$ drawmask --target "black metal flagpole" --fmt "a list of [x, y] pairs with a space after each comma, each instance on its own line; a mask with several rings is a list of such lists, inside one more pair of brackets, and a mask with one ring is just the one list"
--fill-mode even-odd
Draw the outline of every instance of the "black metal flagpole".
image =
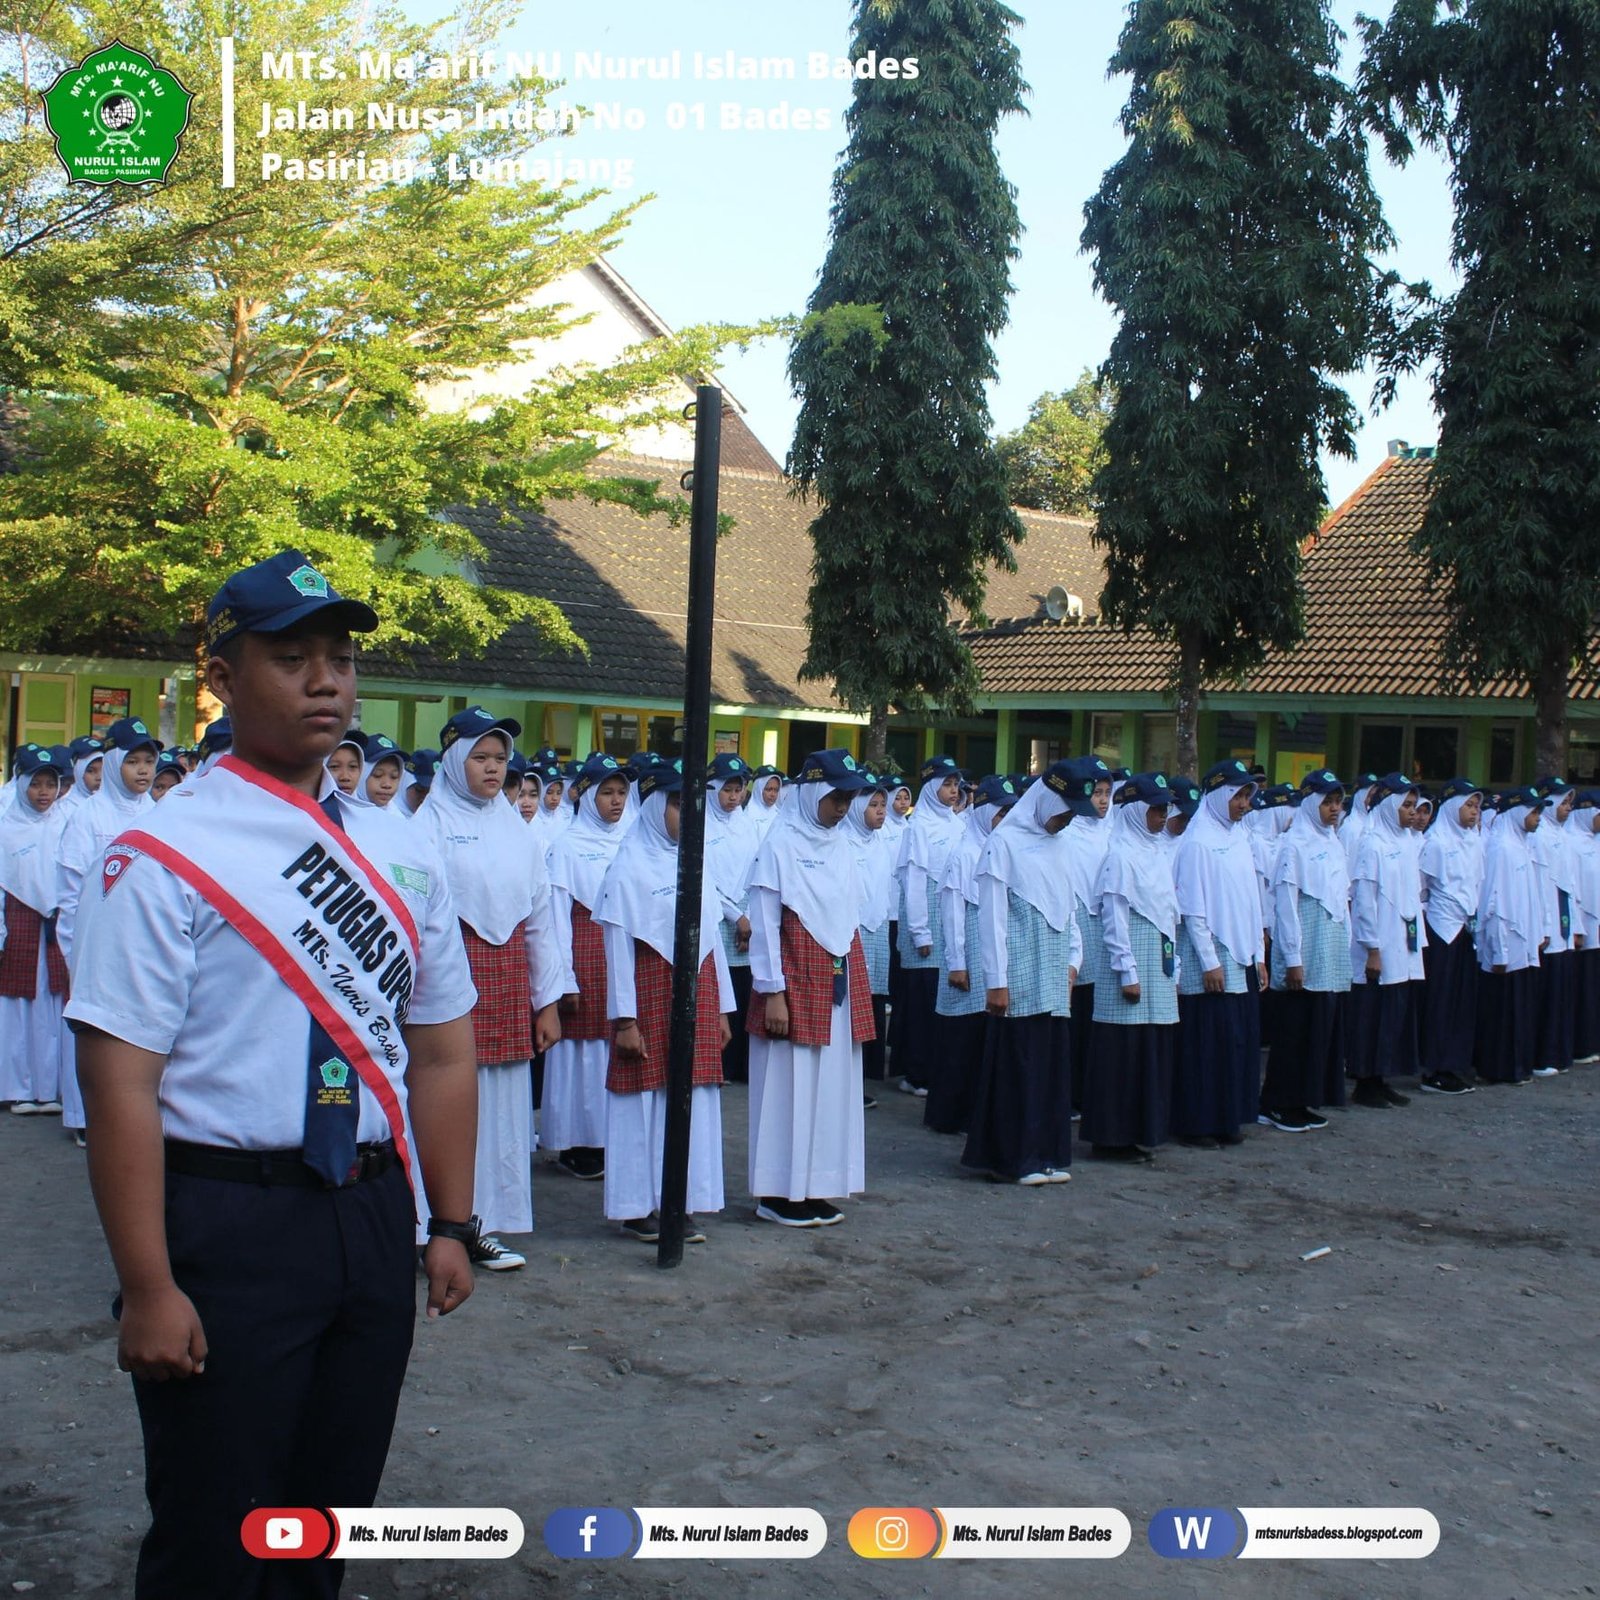
[[695, 437], [694, 465], [686, 485], [691, 491], [682, 785], [680, 808], [679, 855], [668, 1069], [667, 1112], [663, 1158], [658, 1266], [669, 1269], [681, 1263], [684, 1242], [701, 921], [701, 888], [704, 860], [706, 766], [710, 732], [710, 682], [715, 583], [722, 392], [717, 386], [699, 385], [694, 403]]

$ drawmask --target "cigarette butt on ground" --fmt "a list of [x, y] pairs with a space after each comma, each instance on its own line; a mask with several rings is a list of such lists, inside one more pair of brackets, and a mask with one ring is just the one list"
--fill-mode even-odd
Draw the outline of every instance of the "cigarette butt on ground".
[[1331, 1247], [1324, 1245], [1303, 1253], [1300, 1258], [1303, 1261], [1311, 1261], [1331, 1254]]

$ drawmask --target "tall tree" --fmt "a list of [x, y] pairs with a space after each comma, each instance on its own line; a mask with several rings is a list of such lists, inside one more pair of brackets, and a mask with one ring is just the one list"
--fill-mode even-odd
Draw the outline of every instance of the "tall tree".
[[1097, 542], [1108, 551], [1105, 615], [1130, 630], [1143, 624], [1172, 643], [1180, 768], [1198, 770], [1197, 722], [1202, 679], [1236, 676], [1303, 635], [1300, 552], [1325, 500], [1318, 448], [1352, 456], [1356, 409], [1336, 379], [1361, 365], [1386, 299], [1388, 280], [1371, 261], [1391, 240], [1370, 182], [1357, 101], [1337, 75], [1340, 35], [1323, 0], [1135, 0], [1110, 69], [1133, 78], [1121, 125], [1131, 143], [1085, 208], [1084, 246], [1095, 255], [1095, 285], [1120, 314], [1120, 326], [1100, 375], [1118, 395], [1093, 493], [1098, 506]]
[[857, 0], [850, 54], [916, 64], [916, 74], [857, 80], [847, 118], [848, 146], [833, 185], [831, 244], [809, 307], [813, 314], [848, 305], [881, 307], [881, 326], [866, 318], [809, 322], [792, 348], [789, 371], [801, 407], [788, 466], [801, 491], [818, 497], [805, 676], [832, 680], [846, 706], [873, 714], [868, 754], [882, 755], [888, 703], [961, 705], [975, 688], [975, 669], [951, 618], [951, 607], [980, 616], [990, 562], [1010, 569], [1022, 526], [1009, 506], [1006, 474], [992, 443], [984, 385], [996, 374], [991, 341], [1004, 325], [1020, 219], [993, 145], [1000, 118], [1023, 107], [1014, 13], [996, 0]]
[[1009, 475], [1011, 499], [1016, 506], [1087, 518], [1095, 510], [1091, 486], [1104, 457], [1103, 435], [1115, 403], [1112, 389], [1087, 367], [1072, 388], [1041, 395], [1032, 405], [1027, 421], [1017, 431], [1000, 437], [996, 446]]
[[[475, 126], [474, 102], [543, 103], [540, 81], [495, 86], [425, 74], [363, 83], [355, 69], [358, 49], [423, 60], [491, 44], [512, 16], [504, 0], [470, 0], [448, 26], [422, 26], [364, 0], [180, 0], [131, 12], [118, 0], [80, 0], [13, 23], [0, 51], [0, 384], [13, 388], [11, 471], [0, 477], [0, 638], [11, 648], [72, 648], [132, 632], [196, 638], [206, 599], [228, 571], [290, 544], [303, 547], [345, 591], [373, 598], [385, 623], [376, 643], [476, 652], [521, 618], [559, 645], [579, 642], [560, 612], [545, 601], [477, 581], [478, 541], [438, 513], [456, 503], [526, 506], [579, 494], [651, 509], [667, 504], [649, 483], [590, 472], [623, 412], [654, 414], [652, 396], [681, 395], [674, 378], [709, 368], [718, 337], [707, 330], [636, 351], [608, 370], [562, 375], [468, 411], [431, 405], [441, 385], [468, 374], [491, 374], [570, 322], [559, 309], [530, 307], [530, 296], [611, 247], [629, 217], [592, 192], [545, 182], [471, 182], [470, 160], [535, 159], [541, 134]], [[61, 68], [118, 36], [180, 73], [202, 108], [218, 103], [217, 34], [237, 36], [240, 148], [238, 187], [220, 186], [220, 118], [196, 112], [167, 184], [105, 191], [66, 185], [40, 114], [39, 95]], [[340, 77], [256, 89], [262, 52], [303, 50], [310, 42], [336, 59]], [[318, 181], [265, 180], [264, 156], [352, 158], [365, 166]], [[330, 112], [328, 131], [263, 130], [261, 101], [292, 106], [297, 98]], [[370, 125], [369, 100], [399, 107], [393, 131]]]
[[1445, 664], [1476, 684], [1501, 676], [1531, 683], [1536, 703], [1539, 772], [1566, 771], [1569, 680], [1596, 674], [1591, 643], [1600, 615], [1600, 223], [1600, 9], [1590, 0], [1510, 4], [1497, 0], [1398, 0], [1385, 26], [1363, 18], [1366, 53], [1363, 84], [1392, 157], [1405, 161], [1416, 138], [1450, 156], [1454, 200], [1453, 257], [1462, 277], [1459, 289], [1440, 309], [1434, 395], [1441, 422], [1430, 505], [1417, 541], [1452, 614]]

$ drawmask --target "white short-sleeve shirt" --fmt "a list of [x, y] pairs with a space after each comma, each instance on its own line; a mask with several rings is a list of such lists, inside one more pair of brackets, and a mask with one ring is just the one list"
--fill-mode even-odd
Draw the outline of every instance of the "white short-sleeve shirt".
[[[198, 893], [151, 859], [139, 859], [117, 881], [116, 892], [100, 900], [73, 957], [72, 995], [66, 1017], [167, 1057], [158, 1092], [164, 1133], [168, 1137], [202, 1144], [260, 1150], [297, 1148], [302, 1145], [310, 1048], [310, 1017], [304, 1005], [265, 962]], [[346, 829], [361, 852], [401, 890], [415, 918], [421, 949], [407, 1023], [438, 1024], [467, 1015], [477, 1000], [443, 868], [422, 832], [380, 808], [339, 805]], [[359, 1141], [388, 1139], [389, 1120], [364, 1084], [359, 1091]], [[398, 1064], [386, 1070], [403, 1109], [405, 1103], [403, 1039]], [[250, 839], [241, 835], [239, 849], [249, 851]], [[335, 790], [329, 778], [322, 797]]]

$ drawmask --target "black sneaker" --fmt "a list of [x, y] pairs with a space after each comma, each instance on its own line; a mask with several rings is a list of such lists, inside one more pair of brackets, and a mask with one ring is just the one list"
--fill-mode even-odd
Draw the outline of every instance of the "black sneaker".
[[1317, 1112], [1307, 1107], [1295, 1108], [1295, 1113], [1301, 1120], [1304, 1126], [1308, 1130], [1322, 1129], [1328, 1127], [1328, 1119]]
[[620, 1232], [629, 1237], [648, 1243], [655, 1243], [659, 1241], [659, 1220], [655, 1213], [648, 1216], [624, 1220], [619, 1225]]
[[829, 1226], [842, 1222], [844, 1214], [841, 1210], [825, 1200], [819, 1199], [809, 1199], [802, 1204], [810, 1209], [811, 1214], [817, 1226]]
[[503, 1246], [495, 1235], [483, 1233], [480, 1219], [475, 1215], [469, 1220], [473, 1231], [473, 1241], [468, 1247], [469, 1260], [475, 1265], [481, 1266], [490, 1271], [507, 1271], [522, 1268], [527, 1263], [524, 1256]]
[[878, 1100], [871, 1095], [864, 1093], [863, 1098], [863, 1110], [877, 1109], [878, 1105]]
[[575, 1147], [560, 1153], [556, 1162], [561, 1168], [579, 1179], [589, 1181], [604, 1178], [604, 1150], [582, 1147]]
[[1378, 1087], [1388, 1105], [1396, 1107], [1405, 1106], [1411, 1104], [1410, 1097], [1393, 1088], [1390, 1084], [1380, 1079]]
[[1350, 1097], [1351, 1103], [1373, 1109], [1389, 1109], [1392, 1103], [1384, 1093], [1380, 1079], [1358, 1079]]
[[1419, 1087], [1421, 1092], [1457, 1096], [1475, 1092], [1474, 1087], [1468, 1084], [1452, 1073], [1443, 1073], [1420, 1079]]
[[1221, 1147], [1217, 1138], [1207, 1135], [1196, 1136], [1176, 1136], [1176, 1142], [1188, 1148], [1206, 1150], [1215, 1150]]
[[1153, 1162], [1154, 1158], [1151, 1152], [1135, 1145], [1123, 1146], [1114, 1146], [1095, 1144], [1091, 1146], [1091, 1157], [1100, 1160], [1132, 1164], [1148, 1164]]
[[1288, 1132], [1308, 1131], [1311, 1125], [1297, 1111], [1286, 1109], [1264, 1109], [1259, 1112], [1257, 1119], [1258, 1124], [1269, 1126]]
[[782, 1197], [767, 1196], [758, 1198], [756, 1216], [760, 1219], [775, 1223], [781, 1226], [797, 1228], [810, 1228], [820, 1225], [818, 1217], [814, 1213], [809, 1202], [795, 1202]]

